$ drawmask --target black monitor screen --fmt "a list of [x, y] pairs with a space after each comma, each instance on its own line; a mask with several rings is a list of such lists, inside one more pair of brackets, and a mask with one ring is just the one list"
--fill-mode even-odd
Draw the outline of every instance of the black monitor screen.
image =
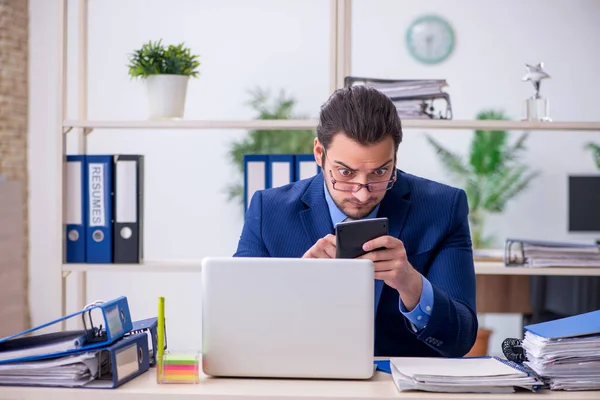
[[600, 232], [600, 176], [569, 176], [569, 231], [576, 232], [581, 232], [585, 231], [590, 232]]

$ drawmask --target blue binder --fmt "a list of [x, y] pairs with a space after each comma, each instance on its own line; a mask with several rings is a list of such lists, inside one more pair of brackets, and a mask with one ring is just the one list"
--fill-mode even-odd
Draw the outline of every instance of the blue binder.
[[87, 197], [86, 203], [88, 208], [88, 218], [86, 228], [87, 232], [86, 237], [86, 259], [87, 263], [113, 263], [113, 231], [112, 227], [113, 217], [113, 165], [114, 163], [112, 155], [86, 155]]
[[253, 195], [257, 191], [269, 188], [271, 184], [270, 180], [269, 161], [268, 155], [258, 154], [246, 154], [244, 157], [244, 210], [247, 210]]
[[294, 182], [295, 178], [295, 162], [294, 155], [282, 154], [273, 155], [273, 154], [268, 156], [268, 166], [269, 176], [267, 188], [279, 187]]
[[[17, 334], [0, 339], [0, 364], [43, 359], [66, 355], [80, 351], [101, 347], [113, 343], [124, 336], [133, 327], [128, 302], [126, 297], [122, 296], [107, 302], [96, 303], [84, 309]], [[42, 329], [54, 326], [54, 329], [61, 323], [72, 318], [81, 318], [83, 325], [83, 329], [79, 330], [45, 333], [39, 333]]]
[[85, 240], [86, 236], [85, 227], [85, 222], [87, 219], [87, 209], [86, 205], [87, 195], [87, 180], [85, 170], [85, 155], [67, 155], [66, 160], [67, 177], [65, 183], [67, 196], [66, 197], [66, 257], [66, 263], [86, 263], [86, 249]]
[[[157, 336], [158, 318], [156, 317], [146, 319], [133, 322], [133, 327], [131, 331], [125, 334], [126, 337], [140, 333], [148, 333], [148, 340], [149, 358], [150, 366], [154, 366], [156, 363], [157, 346], [158, 338]], [[164, 339], [164, 346], [163, 350], [167, 350], [167, 344], [166, 325], [164, 331], [165, 332]]]
[[590, 312], [545, 322], [525, 326], [524, 329], [544, 338], [551, 339], [569, 338], [590, 335], [600, 335], [600, 310]]
[[321, 168], [316, 162], [313, 154], [296, 154], [294, 158], [295, 168], [295, 175], [294, 180], [297, 181], [309, 178], [320, 173], [321, 172]]
[[88, 369], [85, 374], [80, 370], [78, 374], [63, 372], [60, 367], [46, 367], [35, 370], [23, 368], [24, 364], [18, 364], [16, 369], [8, 375], [11, 379], [7, 380], [5, 374], [4, 379], [0, 380], [0, 385], [50, 387], [75, 387], [85, 389], [109, 389], [116, 388], [149, 370], [148, 344], [147, 333], [139, 333], [121, 339], [111, 344], [91, 350], [83, 350], [73, 353], [68, 356], [55, 359], [57, 361], [65, 361], [72, 356], [85, 355], [86, 361], [74, 360], [79, 364], [85, 364]]

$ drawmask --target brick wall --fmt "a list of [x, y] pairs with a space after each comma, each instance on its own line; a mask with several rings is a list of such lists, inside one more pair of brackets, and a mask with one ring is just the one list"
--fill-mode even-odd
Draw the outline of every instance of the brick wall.
[[[22, 215], [22, 229], [18, 234], [24, 236], [18, 241], [20, 249], [13, 250], [20, 253], [21, 262], [16, 265], [12, 264], [2, 266], [6, 270], [1, 272], [7, 273], [6, 268], [17, 267], [21, 270], [18, 275], [23, 282], [10, 282], [2, 281], [2, 285], [8, 284], [12, 285], [13, 300], [18, 303], [12, 303], [11, 309], [27, 315], [14, 316], [29, 324], [29, 313], [27, 293], [28, 269], [28, 226], [27, 214], [28, 189], [27, 142], [28, 93], [28, 0], [0, 0], [0, 177], [17, 185], [21, 191], [21, 207], [17, 206], [15, 212]], [[21, 290], [13, 291], [20, 286]]]

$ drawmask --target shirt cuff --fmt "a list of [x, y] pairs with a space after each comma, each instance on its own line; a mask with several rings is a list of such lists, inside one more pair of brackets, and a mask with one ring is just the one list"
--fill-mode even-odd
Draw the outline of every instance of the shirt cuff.
[[422, 274], [422, 292], [420, 298], [420, 302], [416, 305], [414, 309], [409, 312], [404, 305], [400, 297], [399, 302], [399, 308], [401, 313], [411, 322], [415, 329], [417, 331], [425, 328], [433, 309], [433, 304], [434, 298], [432, 285]]

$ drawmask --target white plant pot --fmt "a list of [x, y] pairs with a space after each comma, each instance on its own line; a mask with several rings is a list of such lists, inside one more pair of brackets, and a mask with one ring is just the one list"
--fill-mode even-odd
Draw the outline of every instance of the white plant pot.
[[149, 110], [149, 119], [166, 119], [183, 118], [186, 98], [187, 87], [190, 76], [165, 74], [151, 75], [145, 79]]

